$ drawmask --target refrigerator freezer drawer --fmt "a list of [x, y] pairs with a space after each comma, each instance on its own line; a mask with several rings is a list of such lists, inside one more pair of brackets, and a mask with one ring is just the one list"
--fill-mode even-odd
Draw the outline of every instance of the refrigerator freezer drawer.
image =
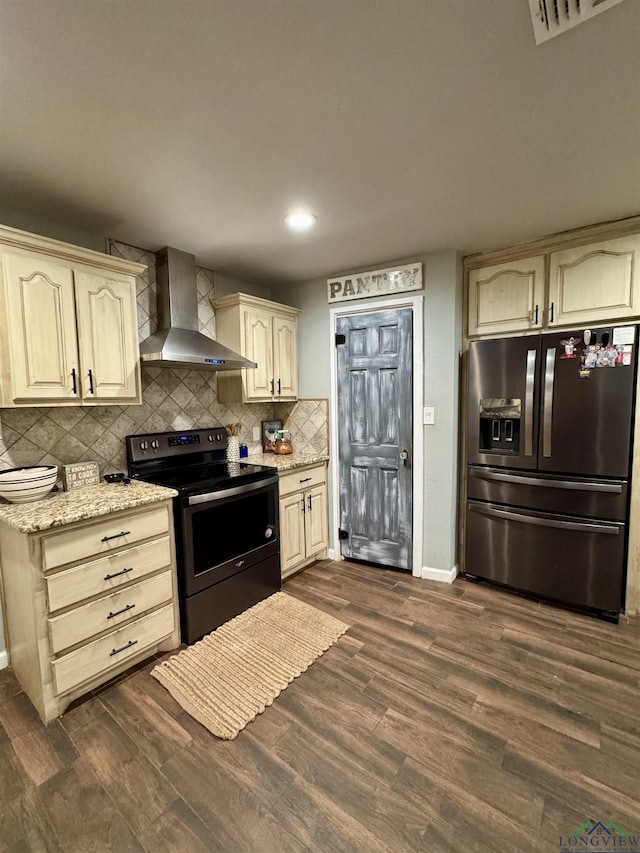
[[618, 613], [622, 610], [625, 554], [625, 525], [621, 523], [585, 520], [569, 516], [527, 511], [501, 505], [468, 501], [466, 515], [466, 538], [465, 571], [475, 576], [507, 585], [521, 591], [578, 606]]
[[467, 470], [468, 475], [467, 492], [468, 499], [511, 505], [536, 510], [624, 522], [627, 513], [628, 484], [621, 480], [608, 480], [583, 477], [572, 477], [477, 466], [469, 466]]

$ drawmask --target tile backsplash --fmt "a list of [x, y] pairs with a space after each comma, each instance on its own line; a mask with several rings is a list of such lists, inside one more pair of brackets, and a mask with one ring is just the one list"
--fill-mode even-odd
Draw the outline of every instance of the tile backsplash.
[[[125, 435], [205, 427], [236, 422], [242, 423], [240, 439], [248, 445], [250, 451], [261, 451], [261, 442], [252, 440], [253, 428], [259, 427], [262, 420], [282, 419], [284, 427], [291, 431], [295, 451], [327, 454], [328, 442], [328, 409], [326, 400], [306, 400], [285, 404], [220, 404], [217, 399], [217, 373], [192, 369], [174, 369], [142, 366], [142, 405], [81, 407], [29, 407], [1, 410], [0, 465], [4, 468], [38, 464], [67, 464], [79, 461], [98, 461], [102, 474], [109, 471], [126, 470]], [[157, 329], [157, 307], [155, 273], [155, 254], [110, 239], [109, 253], [144, 264], [148, 267], [136, 280], [139, 338], [143, 340]], [[212, 271], [199, 268], [197, 272], [199, 330], [210, 337], [215, 338], [215, 316], [212, 305], [215, 293], [215, 277]]]

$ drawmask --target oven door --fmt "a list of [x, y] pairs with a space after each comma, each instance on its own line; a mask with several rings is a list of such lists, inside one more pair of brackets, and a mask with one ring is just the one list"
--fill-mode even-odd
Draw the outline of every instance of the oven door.
[[271, 478], [210, 493], [191, 496], [183, 499], [181, 511], [182, 519], [182, 541], [185, 593], [190, 596], [240, 572], [259, 562], [279, 553], [278, 478], [276, 474]]

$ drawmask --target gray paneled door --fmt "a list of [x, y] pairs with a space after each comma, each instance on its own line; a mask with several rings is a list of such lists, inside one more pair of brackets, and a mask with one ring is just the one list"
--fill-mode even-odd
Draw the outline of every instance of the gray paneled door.
[[403, 569], [411, 570], [412, 538], [412, 309], [405, 309], [383, 310], [337, 318], [337, 362], [340, 517], [341, 539], [341, 552], [343, 556]]

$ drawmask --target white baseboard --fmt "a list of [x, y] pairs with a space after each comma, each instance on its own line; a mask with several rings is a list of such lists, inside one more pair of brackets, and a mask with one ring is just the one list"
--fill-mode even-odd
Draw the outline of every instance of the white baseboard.
[[327, 559], [334, 560], [341, 559], [341, 555], [333, 549], [329, 548], [327, 551]]
[[423, 578], [450, 584], [454, 581], [458, 573], [458, 569], [456, 565], [452, 569], [448, 570], [426, 567], [422, 567], [421, 577]]
[[0, 670], [8, 667], [8, 654], [6, 650], [2, 650], [1, 652], [0, 650]]

